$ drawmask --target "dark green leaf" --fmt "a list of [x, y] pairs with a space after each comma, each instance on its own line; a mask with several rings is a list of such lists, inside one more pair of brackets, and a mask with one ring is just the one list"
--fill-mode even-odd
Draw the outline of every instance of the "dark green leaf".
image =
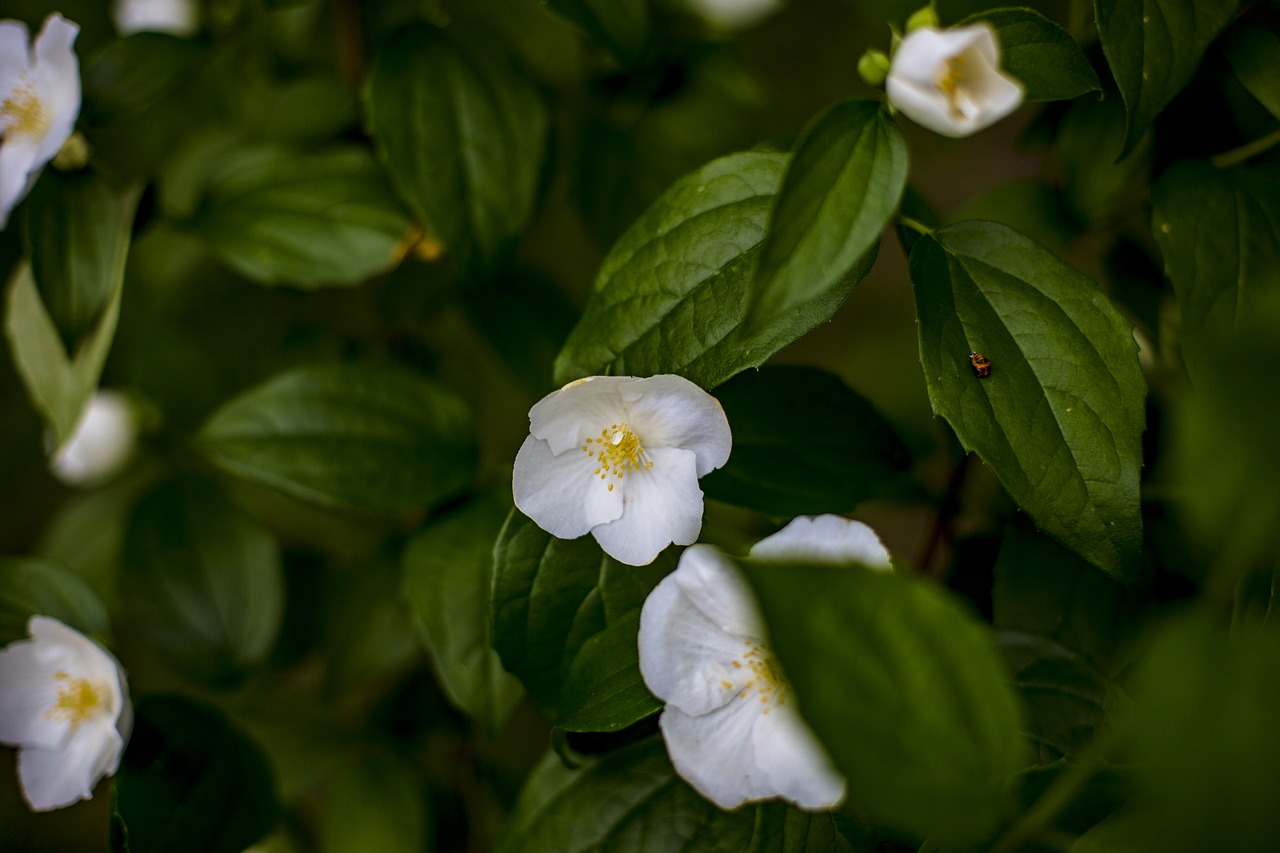
[[[675, 555], [670, 548], [648, 566], [626, 566], [605, 555], [591, 536], [566, 541], [551, 536], [522, 514], [513, 510], [494, 548], [495, 574], [492, 592], [493, 644], [507, 670], [518, 677], [536, 701], [552, 709], [560, 706], [564, 681], [576, 656], [587, 641], [632, 614], [638, 612], [649, 591], [674, 567]], [[634, 644], [630, 650], [630, 661], [639, 659]]]
[[768, 366], [759, 371], [741, 374], [720, 387], [716, 394], [733, 428], [734, 450], [725, 466], [701, 480], [706, 496], [781, 517], [828, 512], [848, 513], [862, 500], [877, 495], [909, 468], [912, 457], [890, 424], [867, 401], [830, 373], [809, 367]]
[[265, 284], [285, 283], [305, 288], [354, 285], [399, 263], [406, 250], [410, 224], [369, 152], [359, 148], [334, 149], [307, 155], [286, 148], [266, 146], [239, 150], [223, 162], [209, 180], [204, 201], [191, 226], [213, 252], [242, 275]]
[[239, 853], [269, 832], [278, 819], [278, 808], [269, 766], [260, 750], [219, 712], [185, 699], [165, 697], [139, 701], [136, 720], [116, 785], [116, 812], [126, 832], [129, 849], [137, 853], [188, 853], [195, 842], [203, 853]]
[[994, 640], [985, 627], [937, 587], [905, 575], [853, 566], [840, 568], [745, 561], [744, 567], [762, 606], [774, 650], [794, 690], [801, 710], [849, 783], [848, 804], [880, 825], [942, 843], [971, 844], [988, 836], [1002, 816], [1010, 795], [1012, 775], [1023, 766], [1024, 751], [1017, 703]]
[[325, 637], [328, 656], [326, 674], [329, 687], [333, 693], [342, 695], [370, 682], [407, 669], [418, 661], [419, 648], [415, 638], [413, 614], [401, 594], [401, 573], [397, 564], [379, 554], [331, 575], [326, 597]]
[[32, 615], [50, 616], [87, 635], [106, 635], [109, 630], [108, 616], [101, 600], [87, 583], [55, 561], [39, 558], [0, 558], [0, 646], [28, 637], [27, 624]]
[[463, 404], [453, 393], [433, 381], [402, 370], [374, 364], [337, 364], [289, 370], [225, 404], [205, 424], [200, 439], [202, 449], [215, 463], [238, 476], [277, 488], [296, 498], [324, 506], [352, 508], [368, 512], [400, 512], [432, 504], [463, 489], [471, 478], [475, 456], [471, 420]]
[[1106, 222], [1106, 216], [1131, 209], [1148, 192], [1153, 150], [1152, 134], [1144, 134], [1128, 157], [1120, 162], [1113, 162], [1098, 151], [1115, 151], [1123, 144], [1126, 119], [1122, 105], [1115, 98], [1100, 100], [1082, 99], [1071, 105], [1059, 121], [1057, 137], [1053, 144], [1062, 184], [1063, 202], [1082, 225], [1095, 227]]
[[1219, 379], [1204, 368], [1205, 351], [1211, 339], [1236, 335], [1239, 324], [1258, 310], [1263, 301], [1280, 296], [1280, 181], [1275, 172], [1240, 170], [1219, 170], [1202, 161], [1181, 162], [1162, 175], [1155, 188], [1152, 230], [1165, 260], [1165, 272], [1174, 285], [1180, 307], [1185, 358], [1193, 380], [1210, 383]]
[[432, 27], [419, 25], [402, 29], [376, 52], [365, 96], [369, 129], [398, 191], [420, 222], [462, 269], [487, 272], [529, 220], [535, 199], [548, 122], [546, 111], [535, 88], [490, 41], [448, 37]]
[[164, 485], [140, 501], [130, 525], [120, 579], [121, 600], [133, 628], [171, 666], [192, 678], [218, 683], [229, 683], [265, 658], [279, 631], [283, 608], [283, 582], [277, 545], [270, 532], [234, 507], [213, 485], [201, 481], [183, 480]]
[[[909, 254], [924, 229], [934, 229], [941, 224], [937, 216], [920, 194], [909, 185], [904, 191], [897, 220], [893, 226], [905, 253]], [[910, 220], [912, 224], [907, 224], [906, 220]]]
[[1280, 729], [1271, 723], [1280, 704], [1280, 636], [1269, 626], [1235, 624], [1230, 630], [1203, 614], [1187, 613], [1166, 625], [1154, 641], [1134, 678], [1132, 731], [1139, 799], [1148, 805], [1148, 849], [1188, 853], [1212, 849], [1267, 852], [1280, 846], [1280, 813], [1275, 809], [1273, 793], [1280, 787]]
[[[918, 314], [921, 357], [933, 409], [950, 423], [965, 448], [976, 452], [992, 468], [1009, 494], [1039, 527], [1112, 576], [1127, 582], [1136, 576], [1141, 545], [1138, 485], [1146, 389], [1131, 328], [1093, 282], [1026, 237], [995, 223], [968, 222], [951, 225], [919, 241], [910, 260]], [[990, 377], [978, 378], [969, 364], [972, 352], [984, 353], [992, 364]]]
[[874, 101], [845, 101], [825, 111], [805, 129], [795, 147], [772, 210], [755, 277], [748, 323], [752, 329], [764, 329], [792, 311], [835, 289], [874, 247], [882, 230], [897, 209], [905, 186], [907, 171], [907, 146], [896, 124]]
[[123, 275], [115, 281], [111, 297], [93, 329], [82, 336], [73, 355], [69, 358], [64, 344], [42, 301], [27, 262], [21, 262], [14, 270], [9, 282], [5, 309], [5, 330], [15, 367], [32, 402], [52, 434], [54, 446], [60, 446], [72, 435], [86, 404], [97, 389], [102, 370], [114, 338], [120, 307]]
[[644, 46], [648, 28], [648, 13], [647, 0], [548, 0], [547, 4], [551, 9], [574, 23], [624, 64], [634, 64]]
[[567, 731], [586, 732], [611, 732], [618, 731], [661, 710], [662, 704], [649, 693], [640, 674], [636, 655], [640, 612], [636, 609], [583, 644], [570, 665], [562, 688], [560, 728]]
[[490, 733], [497, 734], [523, 693], [518, 682], [505, 671], [490, 641], [491, 627], [489, 598], [494, 572], [494, 544], [510, 511], [510, 501], [486, 498], [474, 501], [420, 531], [405, 550], [403, 592], [417, 614], [419, 626], [446, 694], [455, 705], [480, 721]]
[[1272, 30], [1259, 26], [1232, 27], [1223, 39], [1223, 52], [1240, 81], [1248, 90], [1274, 116], [1280, 119], [1280, 65], [1275, 60], [1280, 54], [1280, 37]]
[[420, 772], [414, 765], [395, 755], [380, 753], [368, 756], [336, 773], [321, 810], [319, 832], [320, 850], [326, 853], [416, 853], [428, 849], [427, 798]]
[[75, 351], [76, 343], [96, 328], [123, 275], [136, 197], [133, 193], [123, 196], [114, 192], [91, 170], [68, 175], [51, 169], [35, 186], [26, 205], [26, 228], [31, 247], [32, 273], [43, 302], [69, 353]]
[[837, 828], [831, 813], [807, 813], [778, 802], [752, 805], [726, 813], [703, 799], [675, 775], [659, 740], [650, 740], [613, 753], [597, 763], [576, 771], [566, 769], [555, 755], [548, 754], [527, 781], [506, 834], [498, 846], [499, 853], [552, 850], [564, 853], [611, 850], [645, 853], [680, 850], [732, 853], [749, 850], [758, 853], [803, 853], [808, 850], [841, 853], [854, 849]]
[[83, 102], [85, 118], [90, 125], [102, 125], [136, 116], [156, 104], [169, 93], [194, 75], [204, 56], [204, 49], [195, 41], [155, 32], [139, 32], [110, 43], [85, 65]]
[[978, 13], [961, 22], [966, 24], [983, 21], [995, 28], [1001, 52], [1002, 68], [1023, 83], [1026, 101], [1034, 102], [1072, 99], [1091, 91], [1101, 90], [1098, 78], [1080, 47], [1066, 30], [1036, 11], [1025, 8], [1005, 8]]
[[721, 158], [676, 182], [616, 243], [601, 266], [584, 314], [556, 361], [555, 374], [557, 385], [591, 374], [633, 375], [680, 374], [709, 389], [743, 370], [760, 365], [779, 350], [830, 318], [855, 283], [868, 273], [875, 253], [870, 251], [838, 286], [779, 318], [758, 334], [748, 334], [742, 326], [772, 200], [780, 182], [787, 155], [770, 152], [748, 152]]
[[1103, 49], [1126, 106], [1128, 116], [1126, 137], [1120, 156], [1128, 154], [1159, 113], [1182, 89], [1193, 75], [1206, 48], [1235, 14], [1239, 0], [1094, 0], [1097, 25]]

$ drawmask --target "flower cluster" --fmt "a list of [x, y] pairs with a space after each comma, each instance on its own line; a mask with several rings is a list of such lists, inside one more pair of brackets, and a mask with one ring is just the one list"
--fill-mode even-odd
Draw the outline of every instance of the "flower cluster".
[[94, 642], [55, 619], [44, 616], [32, 616], [27, 627], [31, 638], [13, 643], [0, 651], [0, 743], [18, 747], [18, 774], [24, 797], [33, 811], [57, 809], [91, 797], [97, 781], [116, 772], [132, 723], [132, 710], [122, 669], [112, 656]]

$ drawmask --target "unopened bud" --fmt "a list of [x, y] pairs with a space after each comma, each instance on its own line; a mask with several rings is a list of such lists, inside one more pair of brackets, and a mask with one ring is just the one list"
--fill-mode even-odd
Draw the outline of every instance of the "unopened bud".
[[935, 5], [931, 2], [930, 4], [916, 11], [907, 19], [906, 26], [906, 32], [909, 33], [917, 29], [924, 27], [939, 28], [940, 22]]
[[884, 52], [872, 49], [868, 49], [859, 60], [857, 66], [858, 73], [862, 80], [872, 87], [879, 87], [883, 85], [889, 72], [891, 65], [889, 58]]
[[69, 172], [81, 170], [87, 165], [91, 151], [90, 146], [83, 134], [77, 131], [67, 138], [52, 161], [52, 165], [57, 169], [64, 172]]

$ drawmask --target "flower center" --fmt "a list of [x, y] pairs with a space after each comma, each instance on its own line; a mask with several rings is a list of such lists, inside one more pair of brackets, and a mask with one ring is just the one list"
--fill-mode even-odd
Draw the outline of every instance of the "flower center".
[[43, 137], [49, 130], [52, 120], [43, 103], [30, 84], [21, 83], [0, 104], [0, 121], [6, 136], [18, 136]]
[[60, 685], [55, 703], [45, 714], [46, 719], [67, 721], [73, 731], [107, 709], [104, 692], [100, 690], [83, 678], [75, 678], [60, 669], [54, 676]]
[[732, 665], [735, 669], [747, 668], [750, 672], [750, 677], [738, 694], [738, 698], [747, 699], [753, 691], [758, 692], [760, 701], [763, 706], [762, 713], [768, 714], [771, 707], [784, 705], [790, 691], [789, 685], [775, 664], [772, 653], [768, 648], [758, 643], [753, 643], [741, 658], [733, 660]]
[[939, 75], [937, 82], [938, 89], [946, 96], [950, 110], [955, 116], [963, 118], [971, 117], [976, 111], [972, 97], [964, 85], [966, 81], [966, 58], [962, 55], [957, 55], [947, 59]]
[[[604, 481], [610, 475], [621, 480], [626, 472], [646, 470], [653, 467], [653, 463], [646, 454], [639, 438], [625, 422], [601, 430], [600, 438], [588, 438], [581, 450], [597, 460], [598, 465], [593, 472], [593, 476], [597, 476]], [[608, 483], [608, 490], [613, 491], [615, 483]]]

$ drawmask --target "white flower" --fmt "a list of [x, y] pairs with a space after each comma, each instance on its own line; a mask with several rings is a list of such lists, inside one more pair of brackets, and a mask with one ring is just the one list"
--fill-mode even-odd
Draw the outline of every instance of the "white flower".
[[984, 23], [946, 30], [923, 26], [908, 33], [895, 52], [886, 83], [887, 97], [893, 106], [917, 123], [939, 134], [950, 137], [968, 136], [987, 127], [1014, 111], [1023, 101], [1024, 89], [1017, 80], [1001, 72], [999, 50], [995, 31]]
[[199, 26], [198, 10], [194, 0], [116, 0], [113, 9], [113, 18], [120, 35], [127, 35], [137, 32], [154, 32], [167, 33], [177, 36], [189, 36], [195, 33]]
[[97, 782], [117, 770], [132, 720], [132, 710], [123, 673], [116, 660], [93, 641], [55, 619], [43, 616], [32, 616], [27, 626], [31, 639], [18, 641], [0, 650], [0, 742], [19, 748], [18, 774], [24, 797], [34, 812], [60, 808], [90, 797]]
[[[726, 810], [751, 801], [780, 797], [810, 810], [834, 807], [844, 796], [845, 782], [799, 714], [791, 691], [774, 660], [754, 596], [729, 559], [712, 546], [696, 545], [685, 550], [676, 569], [655, 587], [642, 608], [638, 640], [639, 666], [647, 688], [666, 703], [659, 726], [676, 771], [706, 798]], [[840, 564], [856, 561], [875, 568], [890, 569], [890, 556], [874, 532], [864, 524], [832, 515], [798, 518], [751, 549], [752, 558]]]
[[0, 136], [0, 231], [4, 228], [12, 210], [31, 188], [44, 165], [54, 157], [72, 132], [80, 109], [81, 95], [78, 62], [72, 47], [80, 28], [55, 13], [47, 17], [33, 47], [29, 45], [29, 34], [25, 24], [12, 20], [0, 20]]
[[686, 379], [671, 374], [649, 377], [593, 377], [575, 381], [541, 399], [530, 411], [530, 432], [514, 462], [513, 493], [516, 506], [547, 532], [561, 538], [573, 538], [591, 532], [605, 552], [625, 564], [642, 565], [651, 562], [668, 544], [691, 544], [700, 534], [704, 498], [697, 479], [725, 463], [731, 450], [731, 432], [719, 401]]
[[710, 23], [729, 29], [738, 29], [748, 27], [781, 9], [784, 0], [686, 0], [686, 5], [692, 10]]
[[137, 416], [127, 397], [115, 391], [99, 391], [89, 401], [71, 436], [57, 452], [51, 463], [51, 470], [57, 478], [68, 485], [89, 486], [103, 482], [121, 470], [131, 457], [136, 445], [138, 433]]

